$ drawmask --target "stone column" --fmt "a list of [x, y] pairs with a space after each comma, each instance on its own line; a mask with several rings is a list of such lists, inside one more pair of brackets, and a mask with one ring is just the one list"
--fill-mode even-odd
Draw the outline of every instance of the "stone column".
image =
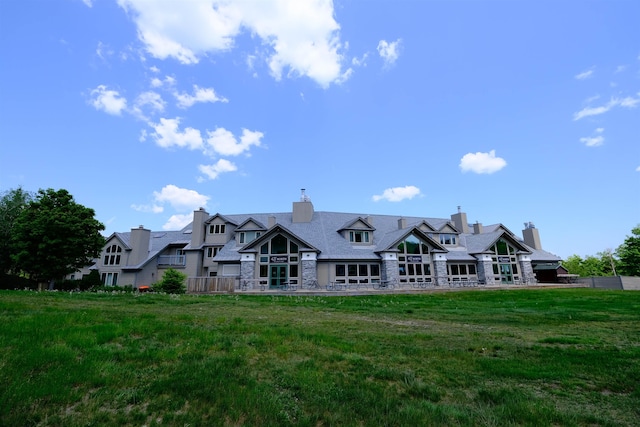
[[381, 278], [383, 281], [398, 282], [399, 280], [399, 264], [397, 256], [397, 252], [385, 252], [381, 254], [382, 261], [381, 270]]
[[317, 282], [317, 255], [315, 251], [313, 252], [301, 252], [301, 264], [302, 280], [301, 284], [303, 288], [307, 288], [314, 287], [317, 285], [319, 286]]
[[241, 289], [244, 285], [248, 289], [253, 289], [255, 281], [252, 279], [255, 279], [255, 265], [256, 255], [251, 253], [245, 253], [241, 255], [240, 283]]
[[521, 280], [522, 280], [528, 283], [535, 283], [535, 276], [531, 262], [531, 258], [530, 255], [519, 255], [518, 258], [519, 263]]
[[433, 262], [434, 270], [433, 275], [435, 282], [436, 286], [449, 286], [448, 279], [447, 267], [446, 265], [447, 259], [445, 254], [437, 253], [433, 255]]
[[483, 282], [487, 285], [491, 285], [495, 284], [493, 272], [493, 263], [491, 255], [484, 254], [477, 257], [478, 259], [477, 267], [478, 279], [481, 282]]

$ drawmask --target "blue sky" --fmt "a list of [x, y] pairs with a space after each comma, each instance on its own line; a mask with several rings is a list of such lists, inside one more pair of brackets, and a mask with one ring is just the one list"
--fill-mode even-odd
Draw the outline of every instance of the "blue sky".
[[446, 1], [282, 0], [278, 1], [18, 0], [0, 1], [0, 192], [12, 189], [66, 188], [80, 204], [93, 208], [109, 234], [141, 225], [155, 230], [179, 228], [191, 220], [191, 212], [202, 205], [211, 213], [287, 212], [304, 187], [316, 210], [449, 218], [461, 206], [470, 222], [501, 223], [519, 235], [525, 222], [532, 221], [540, 231], [543, 248], [562, 257], [592, 254], [619, 246], [640, 221], [640, 1]]

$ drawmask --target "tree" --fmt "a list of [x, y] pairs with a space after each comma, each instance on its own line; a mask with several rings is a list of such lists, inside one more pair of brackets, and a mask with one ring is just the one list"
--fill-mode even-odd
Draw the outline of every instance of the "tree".
[[15, 272], [15, 265], [11, 258], [11, 250], [10, 243], [14, 228], [15, 223], [19, 215], [33, 199], [33, 194], [22, 189], [18, 188], [3, 193], [0, 199], [0, 273], [10, 273]]
[[104, 245], [104, 237], [99, 233], [106, 227], [94, 218], [95, 214], [94, 210], [76, 203], [67, 190], [40, 189], [36, 196], [20, 214], [15, 222], [11, 240], [12, 258], [17, 267], [39, 282], [53, 282], [89, 264], [98, 256]]
[[623, 244], [619, 246], [616, 252], [619, 259], [619, 274], [631, 276], [640, 276], [640, 225], [639, 225], [632, 229], [632, 236], [627, 236]]
[[184, 285], [187, 275], [172, 268], [168, 268], [165, 272], [161, 281], [154, 286], [154, 290], [167, 293], [176, 294], [185, 293], [186, 290]]

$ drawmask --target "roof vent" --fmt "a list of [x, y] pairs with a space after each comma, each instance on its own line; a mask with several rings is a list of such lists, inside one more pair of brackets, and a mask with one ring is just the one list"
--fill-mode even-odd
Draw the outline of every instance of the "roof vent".
[[309, 202], [311, 201], [310, 197], [306, 195], [304, 187], [303, 189], [302, 187], [301, 192], [300, 201], [303, 202]]

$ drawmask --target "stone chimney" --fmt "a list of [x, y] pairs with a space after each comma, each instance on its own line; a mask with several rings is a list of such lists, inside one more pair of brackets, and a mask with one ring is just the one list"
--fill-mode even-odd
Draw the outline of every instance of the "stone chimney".
[[311, 222], [313, 216], [314, 210], [313, 205], [309, 197], [305, 193], [305, 189], [301, 189], [302, 194], [299, 202], [293, 202], [292, 217], [292, 223], [306, 223]]
[[540, 250], [542, 249], [539, 233], [532, 222], [524, 223], [524, 229], [522, 233], [525, 244], [535, 249]]
[[398, 229], [405, 229], [407, 225], [406, 222], [406, 218], [399, 218], [398, 221]]
[[137, 265], [146, 260], [149, 254], [150, 239], [151, 231], [147, 229], [146, 230], [142, 224], [137, 228], [131, 229], [130, 243], [131, 251], [128, 262], [129, 265]]
[[477, 222], [473, 224], [473, 234], [482, 234], [483, 232], [483, 225], [480, 223], [476, 221]]
[[463, 233], [468, 233], [470, 232], [468, 224], [467, 217], [466, 213], [462, 212], [460, 206], [458, 206], [458, 213], [451, 215], [451, 219], [454, 224], [456, 229]]
[[202, 207], [198, 208], [200, 209], [194, 211], [192, 224], [191, 245], [192, 247], [196, 248], [203, 244], [205, 239], [206, 231], [205, 226], [205, 222], [209, 217], [209, 213]]

